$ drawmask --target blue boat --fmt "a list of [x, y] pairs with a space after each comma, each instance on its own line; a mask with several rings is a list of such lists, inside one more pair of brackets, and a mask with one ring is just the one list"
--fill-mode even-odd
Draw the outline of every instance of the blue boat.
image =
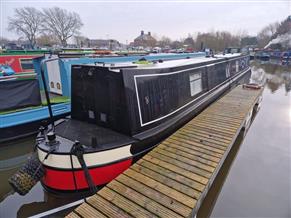
[[[36, 58], [33, 60], [35, 72], [28, 75], [18, 74], [15, 76], [3, 76], [0, 80], [0, 99], [1, 103], [10, 100], [10, 105], [6, 105], [6, 107], [0, 108], [0, 143], [35, 134], [39, 131], [40, 126], [47, 126], [50, 121], [50, 117], [48, 107], [44, 97], [44, 84], [41, 75], [42, 63], [43, 65], [44, 75], [47, 87], [49, 92], [52, 105], [52, 112], [54, 120], [62, 118], [69, 115], [71, 111], [70, 97], [71, 95], [71, 67], [75, 64], [111, 64], [123, 62], [133, 62], [141, 60], [152, 61], [181, 59], [202, 57], [206, 55], [203, 51], [196, 53], [174, 54], [160, 54], [144, 56], [103, 57], [97, 58], [84, 57], [78, 58], [65, 58], [46, 56]], [[8, 94], [11, 98], [6, 98]], [[16, 102], [23, 102], [19, 104]], [[24, 88], [29, 87], [30, 89]]]
[[95, 58], [86, 57], [70, 58], [50, 57], [42, 57], [34, 58], [33, 60], [36, 72], [41, 80], [40, 65], [44, 58], [47, 60], [49, 59], [51, 60], [46, 62], [44, 67], [45, 77], [46, 81], [48, 81], [48, 88], [50, 92], [60, 95], [67, 96], [71, 96], [71, 69], [72, 65], [81, 64], [96, 64], [94, 65], [103, 64], [109, 64], [125, 62], [134, 62], [140, 60], [154, 61], [163, 60], [174, 60], [190, 58], [204, 57], [206, 52], [198, 52], [194, 53], [189, 53], [175, 54], [171, 53], [163, 54], [139, 55], [131, 56], [103, 57]]
[[289, 62], [291, 58], [291, 51], [285, 51], [287, 52], [282, 52], [282, 56], [281, 57], [283, 62]]

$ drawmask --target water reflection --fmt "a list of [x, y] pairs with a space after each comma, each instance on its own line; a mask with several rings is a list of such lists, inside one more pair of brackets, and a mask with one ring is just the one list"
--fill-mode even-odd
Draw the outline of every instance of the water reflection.
[[275, 92], [283, 85], [287, 94], [291, 89], [291, 73], [290, 69], [291, 67], [288, 62], [284, 63], [279, 60], [272, 60], [267, 62], [260, 61], [262, 62], [253, 62], [252, 65], [252, 73], [251, 82], [257, 83], [260, 84], [265, 84], [266, 82], [266, 86], [270, 89], [273, 94]]
[[76, 200], [84, 196], [58, 196], [51, 193], [46, 192], [39, 182], [26, 196], [21, 196], [13, 191], [12, 187], [9, 185], [8, 180], [27, 160], [27, 158], [33, 153], [34, 138], [30, 137], [25, 139], [15, 141], [10, 143], [0, 144], [0, 179], [1, 183], [0, 190], [0, 217], [6, 218], [15, 217], [26, 217], [34, 215], [65, 204]]
[[200, 217], [281, 217], [291, 217], [291, 188], [290, 184], [291, 168], [290, 162], [291, 156], [291, 123], [289, 117], [291, 118], [291, 97], [290, 93], [291, 77], [291, 65], [282, 64], [280, 61], [272, 61], [268, 62], [253, 62], [251, 81], [265, 85], [262, 104], [261, 108], [249, 130], [246, 136], [240, 144], [239, 152], [231, 163], [226, 162], [228, 168], [224, 172], [220, 173], [209, 195], [211, 200], [206, 201], [201, 207]]

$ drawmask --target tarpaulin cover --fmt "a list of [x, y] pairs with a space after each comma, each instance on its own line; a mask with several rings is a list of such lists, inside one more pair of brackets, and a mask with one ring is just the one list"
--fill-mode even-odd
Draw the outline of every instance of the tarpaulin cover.
[[36, 79], [31, 79], [27, 80], [13, 80], [2, 82], [0, 82], [0, 111], [3, 111], [15, 109], [31, 106], [37, 106], [41, 104], [41, 100], [39, 87], [38, 80]]

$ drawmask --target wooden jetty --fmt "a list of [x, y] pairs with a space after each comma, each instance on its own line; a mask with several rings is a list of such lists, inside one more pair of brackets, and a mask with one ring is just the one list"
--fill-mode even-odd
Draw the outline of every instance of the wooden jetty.
[[257, 90], [246, 88], [239, 86], [211, 105], [197, 116], [161, 143], [137, 162], [94, 195], [86, 199], [84, 203], [71, 212], [67, 217], [184, 217], [195, 216], [199, 208], [219, 170], [241, 130], [249, 126], [251, 116], [256, 104], [261, 100], [262, 88]]

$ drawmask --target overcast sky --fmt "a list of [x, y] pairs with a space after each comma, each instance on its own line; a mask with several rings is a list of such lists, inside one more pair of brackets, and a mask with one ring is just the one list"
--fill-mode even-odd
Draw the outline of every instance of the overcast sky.
[[125, 43], [126, 41], [131, 42], [134, 38], [140, 34], [140, 30], [149, 31], [160, 37], [164, 35], [168, 36], [172, 39], [179, 39], [188, 35], [199, 31], [226, 30], [235, 33], [245, 29], [249, 35], [254, 35], [262, 29], [267, 24], [283, 20], [289, 15], [291, 15], [291, 0], [266, 1], [260, 0], [241, 0], [237, 1], [223, 0], [206, 0], [207, 2], [200, 0], [165, 1], [144, 0], [140, 1], [128, 0], [124, 1], [112, 0], [103, 1], [93, 0], [78, 1], [74, 0], [69, 1], [45, 0], [20, 0], [16, 1], [12, 0], [0, 0], [1, 4], [0, 16], [1, 22], [1, 29], [0, 34], [4, 37], [14, 39], [19, 37], [15, 34], [7, 31], [8, 17], [13, 17], [14, 9], [20, 7], [31, 6], [39, 9], [49, 7], [57, 6], [68, 10], [77, 12], [80, 16], [84, 24], [81, 30], [82, 35], [86, 36], [92, 39], [101, 38], [113, 38]]

